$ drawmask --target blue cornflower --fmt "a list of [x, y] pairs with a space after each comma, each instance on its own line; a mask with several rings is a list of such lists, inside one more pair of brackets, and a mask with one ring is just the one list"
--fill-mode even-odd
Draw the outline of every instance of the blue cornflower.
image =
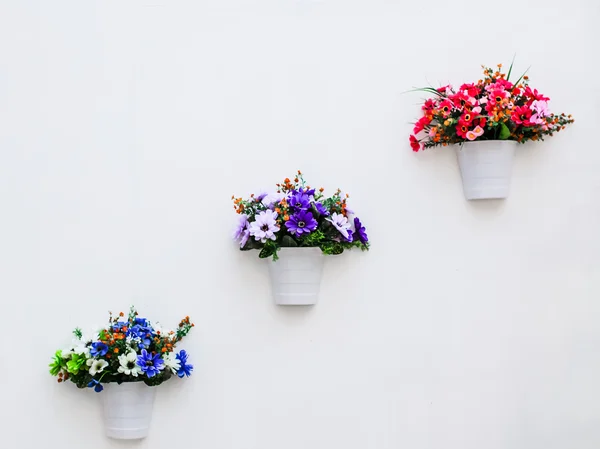
[[102, 391], [104, 388], [97, 379], [93, 379], [88, 383], [87, 387], [91, 388], [93, 387], [96, 393], [97, 392], [98, 393]]
[[185, 376], [184, 375], [189, 377], [193, 369], [193, 365], [187, 363], [188, 354], [185, 350], [181, 350], [176, 356], [176, 358], [180, 363], [180, 367], [176, 374], [181, 378]]
[[153, 377], [158, 374], [165, 368], [164, 362], [159, 354], [153, 355], [144, 349], [142, 349], [141, 354], [137, 358], [137, 364], [141, 369], [149, 378]]
[[99, 341], [97, 342], [92, 343], [90, 350], [90, 354], [94, 357], [103, 356], [107, 353], [109, 348], [108, 347], [105, 343]]

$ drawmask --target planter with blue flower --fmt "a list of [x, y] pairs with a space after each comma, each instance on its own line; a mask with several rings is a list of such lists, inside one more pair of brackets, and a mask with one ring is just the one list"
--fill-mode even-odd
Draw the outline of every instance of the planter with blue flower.
[[72, 342], [65, 349], [57, 351], [50, 366], [50, 373], [58, 378], [59, 383], [69, 380], [80, 388], [90, 388], [101, 394], [104, 411], [106, 435], [111, 438], [120, 439], [140, 439], [147, 436], [151, 420], [156, 387], [174, 376], [181, 378], [190, 376], [194, 366], [188, 363], [188, 355], [185, 350], [176, 351], [176, 346], [189, 332], [193, 326], [188, 317], [184, 318], [174, 330], [167, 329], [158, 323], [139, 317], [137, 311], [132, 307], [127, 317], [122, 311], [118, 316], [111, 316], [105, 327], [85, 333], [76, 327]]
[[306, 185], [302, 174], [299, 170], [297, 176], [292, 180], [286, 178], [282, 183], [278, 184], [275, 192], [252, 195], [246, 200], [233, 197], [234, 207], [240, 218], [234, 237], [239, 242], [241, 250], [259, 250], [259, 258], [272, 259], [268, 266], [271, 279], [273, 298], [278, 305], [314, 305], [318, 299], [325, 255], [339, 255], [346, 249], [359, 248], [366, 251], [369, 247], [369, 240], [365, 229], [358, 217], [352, 217], [352, 213], [347, 207], [347, 195], [343, 195], [339, 189], [331, 197], [325, 197], [323, 188], [317, 190]]

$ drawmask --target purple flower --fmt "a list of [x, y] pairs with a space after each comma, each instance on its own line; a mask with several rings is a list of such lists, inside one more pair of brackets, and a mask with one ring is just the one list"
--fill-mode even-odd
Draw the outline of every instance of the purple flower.
[[256, 216], [254, 222], [250, 223], [249, 234], [255, 238], [255, 240], [265, 243], [267, 239], [276, 240], [275, 233], [281, 230], [276, 221], [277, 213], [270, 210], [265, 210]]
[[290, 216], [290, 218], [285, 224], [289, 231], [297, 236], [301, 236], [303, 234], [308, 234], [316, 229], [318, 223], [314, 218], [312, 212], [302, 210]]
[[137, 358], [137, 364], [141, 369], [149, 378], [153, 377], [158, 374], [165, 368], [164, 362], [159, 354], [155, 354], [154, 356], [145, 349], [142, 349], [141, 354]]
[[351, 233], [348, 232], [351, 226], [347, 219], [344, 215], [334, 212], [331, 217], [325, 219], [333, 224], [333, 225], [347, 241], [352, 241]]
[[368, 238], [365, 227], [363, 226], [358, 217], [355, 217], [354, 220], [355, 233], [357, 234], [359, 240], [364, 244], [368, 243]]
[[315, 202], [314, 205], [316, 210], [320, 215], [325, 216], [329, 216], [330, 214], [326, 207], [321, 203], [319, 202]]
[[310, 206], [310, 199], [308, 194], [301, 192], [293, 191], [289, 199], [289, 205], [293, 208], [297, 210], [307, 210]]
[[234, 239], [240, 242], [240, 247], [243, 248], [246, 244], [250, 236], [250, 231], [249, 227], [250, 225], [248, 220], [248, 216], [244, 214], [241, 214], [239, 222], [234, 234]]

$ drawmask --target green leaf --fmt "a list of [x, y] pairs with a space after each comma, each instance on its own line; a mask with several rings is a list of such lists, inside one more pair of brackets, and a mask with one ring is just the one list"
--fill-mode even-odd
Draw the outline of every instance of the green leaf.
[[261, 250], [259, 254], [259, 258], [269, 258], [267, 257], [273, 256], [273, 260], [277, 260], [277, 255], [278, 245], [274, 242], [270, 240], [268, 240], [264, 245], [263, 249]]
[[518, 85], [521, 80], [527, 73], [531, 67], [531, 65], [521, 76], [514, 84], [515, 86]]
[[513, 57], [511, 64], [509, 68], [509, 70], [507, 74], [507, 82], [510, 78], [510, 77], [512, 70], [514, 62], [516, 55], [516, 53]]
[[510, 131], [508, 127], [507, 127], [505, 123], [501, 123], [500, 126], [500, 131], [498, 137], [501, 140], [505, 140], [509, 138], [510, 136]]
[[285, 235], [282, 239], [281, 243], [281, 247], [297, 247], [298, 245], [296, 241], [290, 236], [289, 235]]
[[322, 250], [324, 254], [331, 255], [338, 255], [342, 253], [343, 253], [344, 249], [343, 245], [341, 243], [337, 242], [332, 242], [330, 243], [324, 243], [321, 247]]

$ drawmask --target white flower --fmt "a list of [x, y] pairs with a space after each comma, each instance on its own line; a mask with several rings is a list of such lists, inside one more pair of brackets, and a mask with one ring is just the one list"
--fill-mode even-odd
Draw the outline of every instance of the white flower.
[[89, 369], [89, 374], [93, 376], [101, 372], [108, 366], [108, 362], [102, 359], [88, 359], [86, 363], [90, 368]]
[[127, 354], [120, 355], [118, 358], [120, 365], [117, 371], [126, 375], [130, 375], [136, 377], [142, 372], [140, 367], [137, 364], [137, 355], [133, 350]]
[[280, 193], [261, 193], [258, 198], [262, 197], [261, 202], [264, 206], [269, 208], [275, 203], [279, 203], [285, 196], [284, 194]]
[[276, 220], [277, 218], [277, 213], [270, 210], [265, 210], [256, 215], [255, 221], [250, 224], [250, 235], [254, 236], [256, 241], [260, 241], [264, 243], [269, 239], [276, 240], [276, 235], [274, 234], [280, 230]]
[[351, 227], [351, 225], [348, 221], [347, 217], [341, 214], [333, 213], [331, 217], [327, 217], [326, 220], [332, 223], [333, 225], [340, 233], [345, 239], [349, 239], [349, 235], [348, 231]]
[[173, 374], [176, 374], [177, 372], [180, 368], [181, 367], [180, 362], [176, 357], [175, 353], [171, 352], [162, 357], [164, 358], [163, 359], [165, 367], [170, 368]]

